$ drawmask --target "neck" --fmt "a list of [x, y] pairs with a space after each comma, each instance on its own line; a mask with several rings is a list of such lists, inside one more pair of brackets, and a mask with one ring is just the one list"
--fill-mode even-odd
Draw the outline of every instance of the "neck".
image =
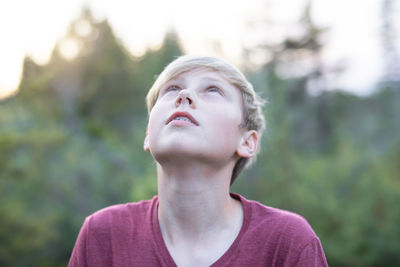
[[159, 217], [160, 226], [164, 236], [173, 244], [175, 239], [182, 237], [192, 240], [196, 240], [204, 238], [208, 235], [212, 236], [215, 232], [232, 227], [237, 227], [237, 223], [241, 224], [243, 216], [241, 206], [239, 202], [230, 197], [229, 191], [230, 185], [230, 179], [232, 167], [230, 166], [216, 170], [207, 168], [198, 165], [194, 166], [186, 163], [184, 167], [158, 165]]

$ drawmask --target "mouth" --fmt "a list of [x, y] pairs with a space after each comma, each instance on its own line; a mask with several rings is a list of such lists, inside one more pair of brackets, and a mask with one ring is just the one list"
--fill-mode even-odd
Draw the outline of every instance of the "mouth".
[[173, 121], [179, 121], [183, 123], [188, 123], [193, 124], [197, 126], [199, 125], [198, 123], [189, 113], [185, 112], [176, 112], [172, 114], [167, 121], [166, 124], [168, 124]]

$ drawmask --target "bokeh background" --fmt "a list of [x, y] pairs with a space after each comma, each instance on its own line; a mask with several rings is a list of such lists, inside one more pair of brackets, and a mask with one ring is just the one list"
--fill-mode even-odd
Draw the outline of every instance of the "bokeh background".
[[170, 61], [180, 55], [191, 53], [219, 56], [239, 66], [247, 75], [257, 90], [268, 102], [264, 110], [267, 121], [267, 129], [257, 163], [239, 177], [231, 190], [268, 205], [300, 213], [308, 220], [321, 240], [330, 266], [400, 266], [400, 115], [399, 0], [334, 1], [322, 0], [307, 1], [295, 0], [213, 1], [36, 1], [1, 1], [0, 8], [0, 96], [0, 266], [66, 266], [83, 219], [96, 210], [109, 205], [150, 198], [157, 193], [155, 165], [150, 155], [142, 151], [147, 117], [144, 99], [155, 78]]

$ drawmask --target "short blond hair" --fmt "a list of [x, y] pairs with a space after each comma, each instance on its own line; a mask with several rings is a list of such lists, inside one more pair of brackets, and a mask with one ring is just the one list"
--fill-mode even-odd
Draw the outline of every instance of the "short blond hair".
[[[253, 87], [247, 80], [241, 71], [231, 64], [219, 58], [207, 56], [192, 56], [186, 55], [178, 58], [167, 65], [160, 75], [158, 76], [146, 97], [146, 102], [149, 115], [156, 102], [161, 88], [161, 87], [170, 80], [175, 78], [183, 73], [201, 69], [205, 69], [217, 72], [240, 91], [242, 97], [243, 109], [243, 120], [241, 124], [241, 127], [248, 130], [255, 130], [261, 138], [265, 125], [265, 120], [262, 111], [262, 106], [264, 105], [265, 101], [258, 96]], [[231, 179], [231, 185], [243, 169], [249, 166], [255, 161], [255, 157], [251, 158], [252, 159], [241, 158], [237, 161], [233, 169]]]

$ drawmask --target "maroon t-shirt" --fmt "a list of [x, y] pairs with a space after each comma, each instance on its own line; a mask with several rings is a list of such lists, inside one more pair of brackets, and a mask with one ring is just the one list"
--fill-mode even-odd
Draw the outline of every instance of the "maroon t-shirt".
[[[163, 240], [157, 214], [158, 202], [158, 197], [156, 196], [149, 200], [112, 206], [101, 210], [86, 218], [75, 244], [68, 266], [93, 266], [97, 267], [104, 266], [176, 266]], [[231, 193], [232, 197], [239, 199], [243, 205], [244, 218], [242, 227], [238, 235], [230, 247], [212, 266], [328, 266], [320, 241], [306, 220], [297, 214], [265, 206], [255, 201], [250, 201], [239, 195]]]

